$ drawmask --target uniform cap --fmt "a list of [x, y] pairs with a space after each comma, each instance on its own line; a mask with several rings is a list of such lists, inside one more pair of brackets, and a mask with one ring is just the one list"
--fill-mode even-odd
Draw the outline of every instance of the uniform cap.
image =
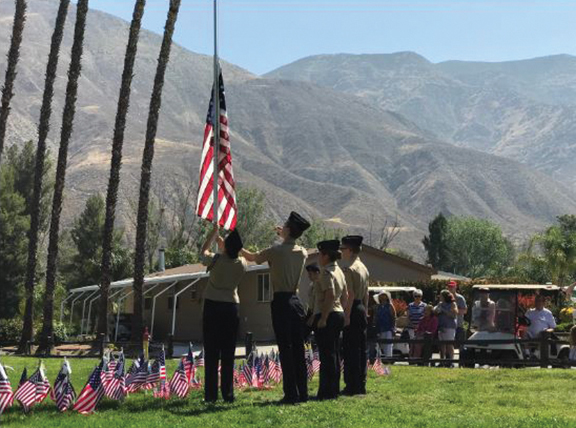
[[320, 272], [320, 268], [316, 263], [312, 263], [312, 264], [307, 265], [305, 269], [309, 272]]
[[358, 247], [358, 248], [362, 245], [363, 239], [363, 237], [358, 235], [349, 235], [342, 238], [342, 245], [350, 247]]
[[338, 240], [325, 240], [327, 241], [322, 241], [317, 244], [317, 247], [319, 251], [339, 251], [340, 247], [340, 241]]
[[243, 243], [239, 233], [236, 229], [230, 233], [225, 239], [225, 247], [227, 252], [235, 254], [239, 252], [243, 247]]
[[300, 215], [292, 210], [286, 223], [286, 224], [294, 228], [300, 230], [298, 231], [303, 232], [306, 230], [310, 227], [310, 223]]

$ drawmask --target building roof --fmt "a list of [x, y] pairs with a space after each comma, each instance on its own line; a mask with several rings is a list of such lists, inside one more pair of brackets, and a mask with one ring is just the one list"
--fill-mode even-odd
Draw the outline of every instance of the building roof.
[[434, 275], [433, 274], [431, 280], [440, 280], [447, 281], [452, 280], [456, 281], [467, 282], [471, 281], [471, 279], [467, 277], [453, 273], [449, 272], [439, 271]]

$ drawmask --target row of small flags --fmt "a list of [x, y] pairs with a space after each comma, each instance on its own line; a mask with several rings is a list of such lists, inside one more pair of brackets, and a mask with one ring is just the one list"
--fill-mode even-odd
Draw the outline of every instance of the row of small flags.
[[[59, 411], [75, 410], [83, 414], [92, 414], [104, 396], [113, 400], [122, 401], [130, 394], [140, 391], [153, 391], [153, 397], [167, 399], [172, 396], [185, 399], [191, 390], [203, 388], [197, 368], [204, 366], [203, 352], [194, 358], [191, 345], [188, 354], [181, 359], [177, 369], [168, 381], [165, 362], [165, 352], [163, 348], [158, 358], [151, 364], [141, 356], [134, 361], [125, 374], [126, 365], [123, 351], [117, 359], [103, 358], [91, 373], [85, 386], [77, 396], [71, 381], [71, 368], [66, 357], [52, 387], [49, 382], [42, 362], [34, 373], [28, 378], [26, 369], [24, 369], [17, 390], [13, 393], [5, 367], [0, 362], [0, 415], [17, 401], [27, 414], [35, 404], [43, 402], [48, 396], [54, 401]], [[278, 353], [273, 351], [266, 355], [255, 352], [249, 355], [241, 365], [234, 367], [234, 387], [241, 388], [269, 389], [282, 380], [282, 371]], [[309, 381], [320, 371], [320, 363], [318, 353], [309, 348], [305, 351]], [[368, 367], [378, 375], [385, 376], [390, 374], [390, 369], [382, 364], [379, 357]]]

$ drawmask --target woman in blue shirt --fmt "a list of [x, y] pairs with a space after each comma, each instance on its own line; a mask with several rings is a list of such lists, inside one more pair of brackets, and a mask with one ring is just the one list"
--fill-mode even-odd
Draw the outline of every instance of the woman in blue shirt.
[[[395, 330], [396, 312], [391, 302], [391, 294], [387, 291], [383, 291], [374, 297], [378, 305], [376, 309], [376, 315], [375, 320], [379, 339], [393, 339]], [[382, 348], [384, 357], [392, 357], [393, 353], [393, 343], [388, 344], [384, 344]]]

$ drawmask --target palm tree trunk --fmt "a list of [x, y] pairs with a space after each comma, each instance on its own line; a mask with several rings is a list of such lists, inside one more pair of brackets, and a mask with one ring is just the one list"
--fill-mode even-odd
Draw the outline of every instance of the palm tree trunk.
[[127, 115], [130, 101], [130, 92], [142, 18], [147, 0], [136, 0], [126, 50], [125, 59], [116, 117], [112, 148], [112, 157], [106, 203], [106, 215], [104, 228], [102, 262], [101, 267], [102, 271], [98, 333], [108, 337], [108, 330], [107, 326], [109, 289], [111, 281], [111, 257], [116, 207], [122, 159], [122, 152]]
[[151, 181], [152, 165], [154, 154], [154, 146], [157, 129], [165, 73], [169, 59], [173, 33], [181, 1], [177, 0], [170, 0], [170, 4], [161, 48], [159, 56], [154, 84], [150, 102], [145, 144], [142, 161], [140, 189], [137, 222], [133, 288], [134, 292], [134, 311], [132, 327], [132, 341], [139, 340], [143, 331], [143, 314], [144, 308], [143, 291], [146, 250], [146, 242], [150, 187]]
[[29, 236], [27, 270], [25, 287], [26, 293], [26, 303], [24, 317], [24, 324], [19, 347], [19, 353], [25, 352], [27, 342], [32, 340], [33, 334], [33, 293], [36, 277], [37, 253], [40, 223], [41, 202], [47, 137], [50, 127], [51, 108], [60, 49], [70, 0], [61, 0], [57, 14], [46, 70], [45, 84], [38, 131], [39, 137], [37, 146], [33, 196]]
[[13, 92], [14, 82], [17, 74], [16, 70], [20, 54], [20, 49], [26, 16], [27, 4], [25, 0], [15, 0], [15, 10], [11, 42], [7, 58], [7, 65], [4, 84], [2, 91], [0, 110], [0, 162], [4, 146], [7, 122], [10, 111], [10, 103], [14, 94]]
[[57, 165], [49, 237], [46, 278], [46, 286], [43, 310], [43, 325], [38, 354], [49, 353], [53, 334], [54, 291], [56, 280], [56, 266], [58, 254], [60, 216], [62, 207], [63, 193], [65, 182], [68, 148], [73, 126], [78, 85], [78, 81], [81, 71], [81, 61], [83, 50], [84, 34], [88, 9], [88, 0], [79, 0], [77, 4], [77, 12], [71, 58], [68, 74], [68, 79], [62, 123], [60, 144]]

